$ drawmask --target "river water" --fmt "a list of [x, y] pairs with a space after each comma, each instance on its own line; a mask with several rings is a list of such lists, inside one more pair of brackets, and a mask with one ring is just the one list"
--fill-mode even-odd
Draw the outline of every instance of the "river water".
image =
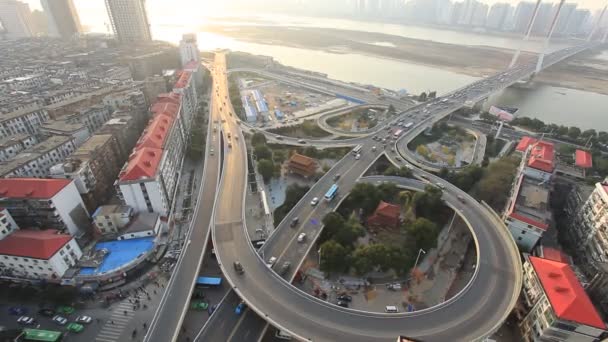
[[[473, 82], [476, 78], [428, 66], [364, 55], [335, 53], [282, 46], [250, 43], [207, 32], [198, 32], [198, 39], [201, 50], [223, 48], [269, 56], [286, 65], [327, 74], [329, 77], [345, 81], [374, 85], [395, 90], [404, 89], [411, 93], [417, 94], [423, 91], [435, 90], [439, 93], [444, 93]], [[154, 38], [177, 43], [184, 32], [197, 32], [201, 25], [219, 23], [228, 27], [232, 25], [268, 25], [283, 26], [324, 27], [375, 32], [446, 43], [466, 45], [481, 45], [503, 48], [523, 48], [532, 51], [540, 51], [542, 43], [534, 40], [523, 43], [516, 38], [485, 35], [466, 32], [448, 31], [431, 28], [340, 19], [301, 17], [249, 13], [245, 14], [231, 13], [232, 17], [218, 16], [213, 17], [205, 16], [204, 8], [194, 7], [187, 11], [171, 2], [163, 0], [150, 0], [147, 4]], [[509, 89], [490, 98], [489, 104], [507, 105], [520, 108], [520, 115], [538, 118], [546, 122], [604, 130], [608, 130], [608, 96], [599, 94], [547, 86], [538, 86], [531, 89]], [[97, 0], [84, 2], [89, 8], [80, 3], [81, 19], [95, 32], [107, 32], [108, 28], [99, 20], [102, 2]], [[598, 63], [608, 59], [608, 51], [598, 57]], [[564, 45], [557, 44], [550, 46], [551, 51]], [[369, 42], [373, 44], [386, 44], [383, 42]]]

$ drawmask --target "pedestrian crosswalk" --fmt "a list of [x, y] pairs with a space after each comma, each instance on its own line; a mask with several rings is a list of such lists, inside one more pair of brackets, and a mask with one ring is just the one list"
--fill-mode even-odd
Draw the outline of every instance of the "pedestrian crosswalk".
[[134, 315], [133, 304], [126, 301], [121, 303], [115, 308], [103, 327], [102, 328], [95, 339], [95, 341], [102, 342], [114, 342], [119, 341], [124, 330], [128, 327], [130, 322]]

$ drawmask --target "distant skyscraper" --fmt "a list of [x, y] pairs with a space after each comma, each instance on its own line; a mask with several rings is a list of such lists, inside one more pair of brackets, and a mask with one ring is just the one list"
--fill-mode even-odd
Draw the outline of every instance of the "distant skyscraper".
[[527, 29], [530, 21], [534, 13], [535, 7], [535, 3], [529, 2], [521, 2], [517, 5], [514, 16], [513, 29], [516, 32], [524, 33]]
[[152, 39], [151, 36], [149, 24], [145, 7], [145, 0], [105, 0], [106, 6], [113, 30], [118, 40], [124, 43], [134, 42], [134, 43], [150, 41]]
[[543, 35], [547, 34], [556, 11], [552, 3], [542, 3], [539, 8], [538, 12], [532, 31], [535, 34], [539, 35]]
[[0, 0], [0, 17], [1, 25], [3, 28], [3, 32], [0, 32], [1, 35], [11, 39], [30, 37], [34, 36], [34, 30], [32, 21], [31, 12], [28, 5], [22, 2], [13, 0]]
[[506, 23], [512, 9], [511, 5], [507, 3], [495, 3], [491, 8], [488, 15], [486, 25], [488, 28], [496, 30], [501, 30], [505, 29]]
[[192, 61], [200, 62], [200, 54], [197, 43], [197, 35], [192, 33], [182, 35], [182, 39], [180, 42], [180, 55], [182, 66], [187, 64]]
[[50, 36], [57, 37], [69, 38], [77, 34], [82, 33], [82, 31], [78, 15], [72, 0], [40, 0], [48, 21], [48, 31]]
[[477, 2], [473, 12], [472, 15], [471, 22], [470, 20], [470, 25], [474, 26], [479, 27], [485, 26], [488, 13], [488, 8], [490, 7], [486, 4]]
[[555, 33], [560, 34], [564, 34], [568, 25], [569, 21], [577, 7], [577, 3], [565, 3], [562, 7], [556, 24]]
[[568, 23], [565, 33], [572, 35], [577, 35], [585, 33], [589, 30], [590, 26], [590, 22], [591, 14], [589, 10], [583, 9], [576, 9], [572, 14]]

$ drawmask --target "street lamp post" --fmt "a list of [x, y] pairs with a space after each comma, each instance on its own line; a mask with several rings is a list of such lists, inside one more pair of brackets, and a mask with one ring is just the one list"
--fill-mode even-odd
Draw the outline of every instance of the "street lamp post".
[[426, 252], [421, 248], [420, 248], [415, 262], [414, 269], [416, 268], [421, 254], [422, 253], [426, 254]]

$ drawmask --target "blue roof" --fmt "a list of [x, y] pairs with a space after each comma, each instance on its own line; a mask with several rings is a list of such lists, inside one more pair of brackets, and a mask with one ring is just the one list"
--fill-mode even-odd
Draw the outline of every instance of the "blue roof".
[[107, 249], [109, 253], [105, 257], [102, 263], [97, 268], [89, 267], [85, 267], [81, 268], [79, 274], [84, 275], [89, 275], [102, 274], [120, 268], [134, 260], [142, 254], [147, 252], [154, 247], [154, 241], [155, 237], [146, 237], [142, 238], [139, 238], [123, 240], [117, 240], [97, 243], [95, 246], [95, 250]]

